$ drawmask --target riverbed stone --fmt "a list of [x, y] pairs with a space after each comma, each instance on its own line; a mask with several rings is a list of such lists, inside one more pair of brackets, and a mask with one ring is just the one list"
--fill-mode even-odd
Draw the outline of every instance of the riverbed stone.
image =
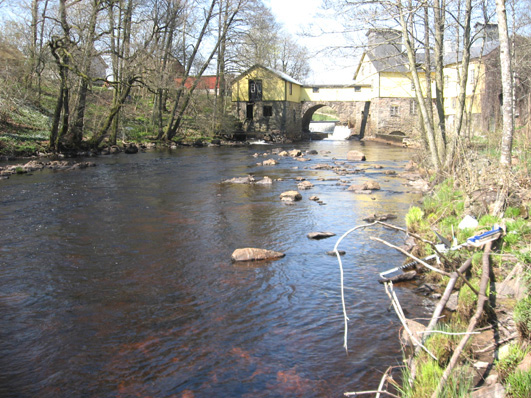
[[260, 248], [241, 248], [237, 249], [232, 253], [231, 258], [233, 262], [246, 261], [254, 261], [271, 260], [281, 258], [285, 256], [285, 253]]
[[224, 179], [223, 183], [245, 184], [250, 184], [254, 182], [255, 182], [255, 178], [251, 175], [247, 175], [249, 176], [241, 177], [235, 177], [231, 179], [225, 180]]
[[269, 166], [276, 165], [279, 163], [274, 159], [267, 159], [269, 160], [265, 160], [263, 163], [264, 166]]
[[364, 184], [364, 190], [380, 190], [381, 188], [378, 182], [374, 181], [369, 181], [365, 183]]
[[310, 232], [312, 233], [308, 233], [307, 236], [310, 239], [318, 240], [322, 239], [325, 239], [336, 235], [335, 233], [329, 232]]
[[302, 151], [301, 151], [297, 149], [294, 149], [289, 151], [289, 156], [294, 157], [298, 157], [302, 156]]
[[282, 201], [286, 201], [290, 202], [298, 201], [302, 200], [302, 196], [298, 191], [290, 190], [292, 191], [287, 191], [280, 194], [280, 198]]
[[256, 181], [255, 184], [264, 185], [271, 185], [273, 182], [273, 180], [269, 177], [268, 176], [264, 176], [263, 179]]
[[[332, 256], [337, 256], [336, 251], [327, 251], [326, 254]], [[337, 253], [341, 256], [345, 255], [346, 253], [346, 251], [342, 250], [337, 250]]]
[[364, 161], [366, 160], [366, 156], [362, 152], [354, 150], [352, 150], [347, 153], [347, 160], [350, 161]]
[[314, 186], [311, 182], [307, 181], [302, 181], [297, 185], [299, 190], [305, 190], [313, 188]]

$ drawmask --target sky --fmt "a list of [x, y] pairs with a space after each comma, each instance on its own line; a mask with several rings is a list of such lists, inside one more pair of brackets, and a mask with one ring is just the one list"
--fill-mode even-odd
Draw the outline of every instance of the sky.
[[[299, 35], [303, 29], [312, 30], [311, 25], [318, 26], [326, 26], [332, 24], [338, 24], [333, 15], [326, 17], [327, 12], [321, 9], [322, 0], [265, 0], [265, 3], [269, 5], [273, 13], [279, 22], [283, 24], [285, 29], [295, 37], [296, 37], [299, 43], [309, 48], [312, 53], [325, 48], [331, 44], [339, 44], [343, 41], [342, 37], [337, 36], [311, 37], [303, 37]], [[313, 55], [310, 63], [312, 70], [312, 74], [305, 83], [326, 84], [351, 84], [358, 60], [357, 56], [345, 57], [321, 55], [317, 53]]]

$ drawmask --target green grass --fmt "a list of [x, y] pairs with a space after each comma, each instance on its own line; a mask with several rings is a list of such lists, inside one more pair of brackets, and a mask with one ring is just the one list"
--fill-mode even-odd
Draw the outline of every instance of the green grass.
[[511, 374], [507, 377], [505, 381], [506, 385], [506, 391], [508, 396], [514, 398], [527, 398], [531, 397], [531, 372], [518, 371]]
[[514, 320], [516, 324], [517, 328], [522, 339], [527, 340], [531, 340], [531, 297], [528, 296], [518, 301], [514, 309]]
[[500, 359], [495, 362], [496, 369], [500, 378], [503, 382], [509, 375], [513, 373], [520, 362], [525, 358], [526, 352], [519, 344], [514, 343], [507, 346], [507, 352], [503, 353]]

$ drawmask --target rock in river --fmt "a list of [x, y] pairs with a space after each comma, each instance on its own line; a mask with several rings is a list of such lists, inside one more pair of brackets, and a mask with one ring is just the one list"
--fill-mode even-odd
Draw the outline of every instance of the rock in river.
[[366, 159], [365, 155], [362, 152], [353, 150], [347, 153], [347, 160], [350, 161], [365, 161]]
[[329, 232], [312, 232], [307, 235], [307, 237], [310, 239], [315, 239], [315, 240], [328, 238], [336, 235], [335, 233]]
[[297, 191], [287, 191], [280, 194], [280, 199], [283, 201], [289, 201], [293, 202], [294, 201], [298, 201], [302, 200], [302, 195]]
[[250, 261], [271, 260], [281, 258], [286, 255], [283, 253], [265, 249], [255, 248], [241, 248], [234, 251], [231, 257], [232, 261], [236, 262], [241, 261]]

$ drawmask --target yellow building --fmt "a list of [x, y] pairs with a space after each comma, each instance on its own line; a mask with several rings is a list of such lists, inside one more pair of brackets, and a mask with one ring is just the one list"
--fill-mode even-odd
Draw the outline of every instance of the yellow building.
[[270, 132], [282, 134], [292, 140], [301, 139], [301, 100], [302, 84], [286, 74], [260, 65], [255, 65], [243, 73], [234, 80], [232, 86], [232, 100], [235, 104], [238, 117], [243, 121], [243, 130], [248, 133], [264, 134]]

